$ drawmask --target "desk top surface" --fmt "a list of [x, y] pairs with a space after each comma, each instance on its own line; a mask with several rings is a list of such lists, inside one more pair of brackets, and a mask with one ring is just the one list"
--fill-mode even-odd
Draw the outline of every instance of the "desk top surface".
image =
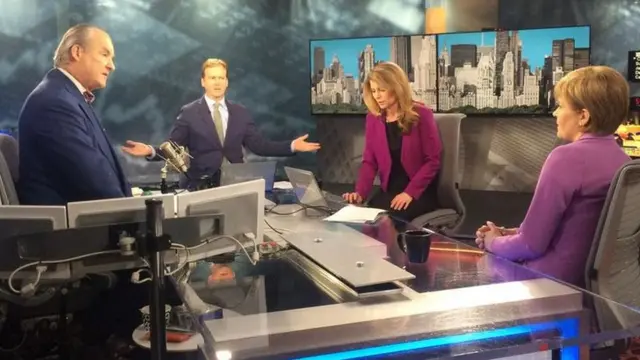
[[[213, 354], [228, 350], [235, 358], [302, 358], [313, 355], [345, 352], [354, 344], [364, 344], [382, 351], [405, 351], [426, 338], [435, 343], [419, 345], [422, 350], [431, 346], [428, 357], [453, 356], [479, 352], [487, 353], [488, 358], [499, 357], [507, 349], [512, 354], [564, 347], [567, 341], [588, 344], [610, 339], [625, 338], [638, 333], [640, 327], [620, 326], [591, 330], [587, 324], [593, 317], [593, 305], [613, 310], [622, 316], [640, 321], [638, 311], [552, 280], [514, 263], [495, 257], [467, 244], [436, 234], [432, 235], [430, 252], [426, 263], [411, 263], [398, 244], [399, 228], [411, 230], [410, 226], [383, 216], [374, 224], [333, 224], [301, 216], [297, 219], [290, 217], [267, 217], [271, 231], [268, 235], [282, 245], [276, 253], [265, 255], [255, 267], [242, 251], [225, 261], [202, 260], [180, 282], [186, 304], [201, 321], [206, 345], [205, 353]], [[321, 281], [296, 260], [304, 256], [281, 240], [301, 231], [341, 233], [346, 246], [336, 248], [336, 253], [364, 251], [371, 257], [386, 255], [386, 260], [412, 274], [415, 278], [396, 282], [403, 288], [400, 294], [374, 296], [365, 299], [346, 295], [332, 281]], [[206, 310], [217, 307], [233, 310], [242, 316], [211, 320], [207, 319]], [[408, 344], [401, 349], [389, 350], [390, 343]], [[359, 247], [346, 245], [353, 239], [357, 239]]]

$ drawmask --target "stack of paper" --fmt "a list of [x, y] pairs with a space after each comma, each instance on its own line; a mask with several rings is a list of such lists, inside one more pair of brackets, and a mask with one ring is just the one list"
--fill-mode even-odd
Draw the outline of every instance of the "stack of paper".
[[291, 183], [287, 181], [278, 181], [274, 183], [274, 189], [279, 189], [284, 190], [293, 189], [293, 187]]
[[376, 220], [379, 215], [386, 212], [386, 210], [374, 208], [362, 207], [352, 205], [348, 205], [343, 208], [332, 215], [324, 219], [324, 221], [336, 222], [357, 223], [363, 223]]

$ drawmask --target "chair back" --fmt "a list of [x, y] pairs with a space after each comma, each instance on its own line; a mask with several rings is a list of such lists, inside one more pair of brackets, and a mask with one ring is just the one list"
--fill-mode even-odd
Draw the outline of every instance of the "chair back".
[[460, 216], [458, 224], [462, 223], [465, 212], [465, 207], [459, 193], [459, 151], [461, 134], [460, 132], [461, 120], [467, 116], [463, 114], [454, 113], [450, 114], [434, 114], [435, 120], [440, 136], [442, 144], [441, 167], [438, 177], [438, 194], [439, 208], [455, 210]]
[[[586, 289], [620, 304], [636, 308], [640, 306], [640, 159], [629, 162], [619, 169], [610, 186], [599, 221], [591, 248], [585, 271]], [[597, 301], [593, 306], [598, 328], [603, 331], [626, 329], [636, 326], [640, 324], [640, 314], [630, 311], [622, 311], [622, 306], [612, 305], [607, 301]]]
[[18, 152], [18, 143], [16, 139], [9, 135], [5, 134], [0, 134], [0, 205], [18, 205], [19, 203], [18, 197], [15, 185], [18, 181], [19, 174], [18, 161], [19, 163]]

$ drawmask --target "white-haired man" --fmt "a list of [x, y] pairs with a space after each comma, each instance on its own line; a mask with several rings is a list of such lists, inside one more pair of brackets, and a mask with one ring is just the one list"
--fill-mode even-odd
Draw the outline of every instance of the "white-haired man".
[[20, 180], [18, 184], [18, 192], [21, 203], [27, 205], [65, 205], [69, 202], [131, 196], [130, 186], [101, 122], [91, 105], [94, 98], [92, 91], [105, 87], [109, 76], [115, 68], [114, 62], [115, 52], [110, 36], [103, 30], [93, 25], [80, 24], [70, 28], [63, 36], [54, 54], [54, 66], [26, 99], [19, 117], [19, 156]]

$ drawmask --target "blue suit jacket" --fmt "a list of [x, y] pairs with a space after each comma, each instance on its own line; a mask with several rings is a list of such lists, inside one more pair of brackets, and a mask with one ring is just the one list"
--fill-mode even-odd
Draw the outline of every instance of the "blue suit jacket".
[[21, 204], [42, 205], [65, 205], [69, 202], [131, 196], [131, 190], [114, 150], [96, 114], [72, 81], [57, 69], [52, 69], [26, 99], [19, 118], [19, 174], [18, 192]]
[[280, 141], [276, 142], [266, 139], [260, 135], [247, 109], [241, 105], [226, 101], [229, 114], [228, 123], [223, 145], [221, 144], [211, 114], [204, 97], [201, 98], [182, 107], [169, 137], [173, 141], [180, 145], [187, 147], [192, 157], [188, 173], [192, 186], [202, 175], [215, 176], [222, 165], [223, 155], [232, 163], [243, 163], [243, 145], [258, 156], [292, 156], [291, 141]]

